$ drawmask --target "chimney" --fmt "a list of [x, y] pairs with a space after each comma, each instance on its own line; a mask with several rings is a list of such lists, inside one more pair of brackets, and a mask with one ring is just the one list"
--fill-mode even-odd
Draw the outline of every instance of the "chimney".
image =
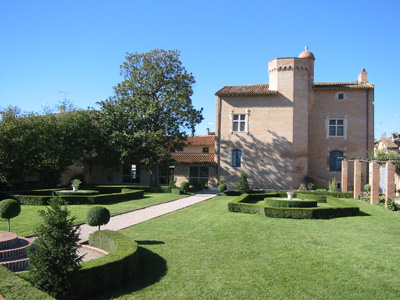
[[364, 67], [363, 69], [360, 73], [358, 77], [358, 83], [361, 84], [367, 83], [367, 73]]
[[206, 128], [206, 135], [209, 135], [209, 128]]

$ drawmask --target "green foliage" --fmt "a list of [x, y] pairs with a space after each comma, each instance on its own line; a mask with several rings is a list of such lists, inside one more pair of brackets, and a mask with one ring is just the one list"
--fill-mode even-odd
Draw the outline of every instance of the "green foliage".
[[75, 273], [74, 284], [74, 292], [77, 298], [82, 299], [91, 298], [95, 295], [108, 290], [112, 290], [121, 287], [126, 282], [132, 282], [139, 266], [138, 245], [134, 240], [129, 238], [121, 233], [107, 230], [97, 231], [90, 235], [89, 240], [90, 245], [107, 251], [109, 254], [98, 259], [92, 260], [82, 263], [82, 267], [79, 271]]
[[121, 66], [121, 74], [125, 79], [114, 88], [114, 95], [106, 100], [99, 102], [102, 112], [99, 116], [102, 132], [102, 147], [98, 149], [99, 156], [106, 156], [107, 162], [112, 161], [117, 165], [131, 159], [138, 161], [144, 160], [151, 170], [152, 186], [158, 186], [157, 168], [159, 164], [165, 164], [171, 162], [171, 155], [166, 145], [182, 150], [186, 143], [188, 130], [194, 134], [195, 126], [202, 121], [202, 110], [197, 110], [192, 106], [191, 97], [193, 91], [192, 87], [195, 82], [194, 77], [186, 71], [179, 59], [180, 52], [176, 50], [161, 50], [157, 49], [146, 53], [127, 54], [125, 62]]
[[218, 190], [222, 193], [227, 189], [227, 185], [225, 183], [221, 183], [220, 185], [219, 183]]
[[179, 195], [181, 194], [181, 190], [178, 188], [172, 188], [171, 191], [171, 193]]
[[54, 298], [42, 291], [34, 287], [28, 282], [21, 278], [16, 274], [6, 268], [7, 267], [0, 266], [0, 294], [6, 299], [31, 300], [31, 299], [50, 300]]
[[100, 226], [108, 223], [110, 219], [110, 211], [106, 208], [101, 206], [97, 206], [89, 209], [86, 216], [86, 223], [90, 226], [98, 226], [99, 231], [100, 230]]
[[21, 208], [20, 204], [17, 200], [13, 199], [5, 199], [0, 202], [0, 218], [7, 219], [8, 221], [8, 231], [10, 231], [10, 219], [15, 217], [19, 215], [21, 211]]
[[172, 192], [170, 191], [174, 188], [176, 188], [176, 180], [173, 174], [172, 173], [169, 177], [169, 179], [167, 189], [168, 192]]
[[37, 174], [43, 185], [50, 186], [56, 186], [62, 173], [71, 165], [85, 162], [90, 156], [91, 151], [96, 148], [96, 144], [98, 135], [98, 128], [94, 120], [95, 111], [74, 111], [56, 114], [50, 113], [42, 115], [34, 114], [14, 114], [0, 121], [0, 180], [5, 186], [10, 187], [21, 185], [24, 181], [24, 176], [28, 175]]
[[269, 197], [264, 199], [264, 203], [269, 206], [276, 207], [317, 207], [317, 201], [313, 200], [293, 200], [281, 199], [271, 198]]
[[250, 189], [248, 181], [248, 177], [246, 173], [243, 171], [242, 171], [238, 182], [236, 188], [239, 191], [243, 193], [246, 193], [251, 190]]
[[331, 181], [329, 183], [329, 192], [337, 192], [337, 185], [335, 177], [333, 177]]
[[34, 242], [32, 247], [28, 249], [28, 255], [30, 263], [29, 270], [29, 281], [36, 287], [59, 299], [72, 299], [72, 285], [73, 273], [80, 268], [81, 257], [77, 255], [78, 232], [79, 228], [73, 226], [75, 218], [69, 217], [70, 213], [64, 201], [59, 198], [54, 198], [49, 201], [50, 206], [45, 210], [40, 210], [39, 215], [43, 218], [43, 222], [35, 231], [37, 238]]
[[184, 192], [185, 193], [188, 191], [190, 186], [188, 182], [181, 182], [180, 186], [181, 188]]
[[371, 188], [371, 185], [369, 184], [365, 184], [364, 187], [364, 191], [366, 192], [370, 192]]
[[257, 203], [264, 197], [271, 197], [274, 193], [268, 193], [262, 194], [243, 194], [228, 203], [228, 210], [232, 212], [237, 212], [257, 214], [269, 217], [280, 218], [310, 219], [315, 218], [321, 219], [330, 218], [352, 216], [357, 215], [359, 211], [359, 208], [351, 205], [346, 202], [346, 200], [328, 196], [326, 199], [330, 207], [312, 207], [308, 208], [288, 207], [273, 207], [268, 205]]

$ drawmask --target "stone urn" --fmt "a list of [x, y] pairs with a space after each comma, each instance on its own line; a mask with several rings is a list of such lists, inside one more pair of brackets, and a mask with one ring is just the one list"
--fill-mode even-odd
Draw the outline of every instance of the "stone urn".
[[292, 200], [294, 195], [294, 192], [289, 191], [287, 192], [286, 193], [288, 198], [286, 199], [291, 200]]

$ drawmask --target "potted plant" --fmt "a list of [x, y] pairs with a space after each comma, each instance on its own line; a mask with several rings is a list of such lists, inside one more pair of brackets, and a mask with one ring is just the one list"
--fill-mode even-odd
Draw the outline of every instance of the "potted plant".
[[75, 179], [71, 181], [71, 185], [73, 189], [73, 191], [77, 191], [79, 189], [79, 185], [82, 183], [81, 180], [77, 179]]
[[286, 193], [288, 197], [288, 200], [292, 200], [294, 195], [294, 190], [293, 189], [289, 189]]

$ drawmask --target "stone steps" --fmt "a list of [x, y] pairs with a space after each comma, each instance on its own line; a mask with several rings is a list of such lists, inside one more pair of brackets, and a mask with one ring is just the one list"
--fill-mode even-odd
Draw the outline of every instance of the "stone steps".
[[12, 271], [20, 271], [25, 269], [29, 264], [29, 260], [27, 256], [27, 248], [31, 245], [32, 241], [26, 238], [20, 237], [13, 233], [8, 232], [0, 231], [0, 264], [6, 267]]

